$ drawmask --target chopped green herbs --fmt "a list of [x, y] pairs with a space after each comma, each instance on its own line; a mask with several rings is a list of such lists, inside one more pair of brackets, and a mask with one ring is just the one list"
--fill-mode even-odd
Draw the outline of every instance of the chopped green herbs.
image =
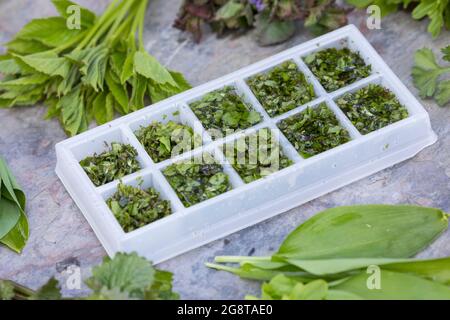
[[219, 138], [224, 135], [228, 135], [236, 131], [248, 128], [258, 123], [262, 120], [261, 115], [256, 111], [251, 109], [236, 92], [233, 87], [227, 86], [225, 88], [208, 93], [200, 100], [196, 101], [191, 104], [191, 108], [206, 129], [210, 131], [214, 138]]
[[145, 190], [121, 183], [119, 183], [118, 188], [115, 194], [107, 200], [107, 204], [122, 227], [125, 232], [130, 232], [171, 214], [172, 213], [170, 203], [169, 201], [160, 199], [159, 194], [155, 189], [151, 188]]
[[305, 75], [299, 71], [297, 65], [292, 61], [287, 61], [266, 73], [257, 75], [248, 80], [248, 84], [255, 95], [269, 115], [273, 117], [279, 115], [306, 103], [315, 98], [315, 94], [313, 85], [307, 81]]
[[301, 156], [308, 158], [315, 155], [336, 147], [349, 141], [350, 139], [349, 132], [340, 125], [333, 112], [327, 107], [326, 103], [322, 103], [318, 106], [313, 108], [308, 107], [305, 111], [290, 117], [280, 122], [278, 126], [287, 138], [294, 146]]
[[226, 156], [235, 169], [240, 175], [244, 182], [249, 183], [271, 174], [289, 166], [294, 163], [284, 155], [279, 145], [277, 137], [273, 134], [269, 128], [264, 128], [255, 133], [244, 137], [224, 146]]
[[141, 169], [141, 167], [137, 159], [137, 152], [135, 148], [130, 145], [112, 142], [110, 150], [104, 152], [99, 155], [95, 154], [80, 161], [80, 164], [91, 180], [97, 187], [107, 183], [123, 177]]
[[184, 205], [188, 207], [214, 197], [231, 189], [229, 178], [223, 171], [222, 166], [216, 163], [209, 154], [204, 154], [203, 159], [195, 159], [173, 164], [165, 169], [163, 172], [173, 189], [174, 189]]
[[152, 159], [156, 162], [160, 162], [171, 158], [172, 157], [191, 150], [201, 145], [202, 141], [201, 136], [195, 133], [191, 127], [173, 121], [169, 121], [165, 124], [155, 121], [146, 127], [142, 127], [134, 133]]
[[340, 49], [330, 48], [310, 54], [303, 59], [313, 73], [318, 79], [324, 88], [329, 92], [334, 91], [370, 75], [371, 71], [371, 65], [366, 65], [359, 53], [354, 52], [347, 48]]
[[338, 105], [355, 126], [362, 134], [366, 134], [408, 117], [408, 110], [401, 104], [393, 93], [387, 89], [379, 85], [371, 84], [355, 92], [351, 92], [344, 95], [337, 100]]

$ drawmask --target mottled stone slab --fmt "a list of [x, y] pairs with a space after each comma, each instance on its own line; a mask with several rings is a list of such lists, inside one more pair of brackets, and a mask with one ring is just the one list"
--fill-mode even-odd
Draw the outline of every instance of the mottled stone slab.
[[[430, 114], [433, 127], [439, 137], [438, 142], [411, 159], [255, 226], [236, 233], [166, 262], [158, 266], [175, 272], [175, 290], [181, 293], [182, 298], [199, 299], [235, 299], [260, 290], [256, 282], [245, 281], [226, 273], [211, 271], [204, 267], [204, 263], [217, 255], [267, 255], [275, 250], [287, 234], [303, 221], [319, 211], [330, 207], [360, 203], [407, 203], [438, 207], [450, 212], [450, 109], [440, 108], [432, 101], [423, 101], [424, 105]], [[44, 121], [45, 107], [37, 106], [0, 111], [0, 152], [9, 163], [28, 196], [27, 210], [31, 228], [30, 240], [22, 255], [17, 255], [4, 248], [0, 248], [0, 278], [9, 278], [36, 289], [54, 275], [61, 280], [66, 295], [81, 295], [87, 290], [68, 290], [64, 281], [68, 275], [62, 271], [70, 264], [80, 265], [83, 277], [88, 277], [91, 267], [99, 263], [106, 254], [88, 224], [54, 173], [56, 161], [53, 145], [66, 138], [57, 121]], [[230, 37], [218, 39], [207, 31], [203, 42], [199, 45], [194, 44], [188, 36], [170, 27], [181, 0], [156, 0], [151, 2], [147, 16], [145, 37], [147, 50], [171, 68], [183, 72], [193, 85], [199, 85], [312, 38], [307, 32], [301, 32], [288, 42], [277, 46], [261, 48], [256, 45], [250, 32], [241, 37]], [[416, 22], [406, 13], [395, 14], [382, 21], [382, 30], [366, 30], [364, 12], [350, 14], [350, 21], [358, 26], [393, 70], [412, 91], [417, 94], [411, 82], [410, 71], [413, 63], [412, 52], [424, 46], [437, 50], [450, 40], [449, 31], [433, 42], [426, 30], [427, 21]], [[55, 14], [49, 0], [0, 0], [0, 42], [8, 41], [29, 19]], [[422, 253], [420, 257], [437, 257], [450, 255], [450, 234], [448, 230], [429, 248]], [[78, 2], [100, 12], [109, 1], [103, 0], [92, 1], [84, 0]]]

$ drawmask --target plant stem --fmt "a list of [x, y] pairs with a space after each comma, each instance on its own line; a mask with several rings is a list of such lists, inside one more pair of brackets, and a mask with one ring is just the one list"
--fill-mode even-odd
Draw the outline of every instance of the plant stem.
[[214, 261], [220, 263], [240, 263], [250, 261], [271, 261], [271, 256], [252, 257], [244, 256], [216, 256]]
[[239, 268], [235, 268], [218, 264], [212, 263], [205, 263], [205, 266], [210, 268], [218, 270], [225, 271], [235, 274], [239, 274], [238, 273]]

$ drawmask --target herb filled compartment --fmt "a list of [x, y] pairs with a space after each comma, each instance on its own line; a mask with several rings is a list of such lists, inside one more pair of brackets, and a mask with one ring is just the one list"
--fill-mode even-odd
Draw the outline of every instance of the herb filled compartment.
[[372, 64], [367, 64], [358, 51], [354, 51], [346, 46], [342, 48], [337, 48], [333, 47], [316, 51], [307, 55], [302, 58], [304, 62], [327, 92], [331, 92], [345, 87], [357, 81], [367, 77], [372, 73]]
[[230, 163], [245, 183], [249, 183], [258, 180], [292, 165], [294, 162], [285, 155], [279, 142], [279, 135], [277, 130], [272, 130], [268, 128], [262, 128], [256, 132], [237, 139], [223, 146], [223, 152]]
[[408, 110], [399, 101], [395, 94], [383, 86], [378, 84], [371, 84], [352, 92], [348, 92], [336, 99], [336, 103], [362, 135], [367, 134], [404, 119], [409, 116]]
[[189, 106], [195, 115], [200, 121], [204, 127], [212, 137], [215, 140], [231, 134], [235, 132], [249, 128], [259, 123], [263, 120], [261, 114], [254, 109], [233, 86], [226, 86], [223, 88], [207, 93], [198, 100], [191, 102]]
[[280, 130], [303, 158], [308, 158], [334, 148], [351, 140], [349, 133], [340, 123], [333, 111], [323, 102], [316, 106], [312, 107], [309, 106], [304, 110], [300, 112], [280, 121], [277, 125]]
[[96, 153], [83, 159], [79, 163], [92, 182], [97, 187], [121, 178], [138, 171], [142, 168], [138, 160], [138, 152], [132, 145], [124, 143], [112, 142], [109, 144], [105, 141], [105, 146], [109, 149], [98, 154]]
[[204, 152], [201, 156], [192, 158], [178, 162], [172, 164], [163, 169], [163, 174], [185, 207], [189, 207], [204, 201], [215, 197], [232, 189], [232, 187], [229, 176], [225, 173], [223, 168], [210, 153]]
[[273, 117], [277, 116], [309, 102], [316, 98], [316, 94], [313, 85], [300, 69], [294, 61], [290, 60], [283, 63], [266, 72], [255, 75], [245, 81], [255, 96], [269, 115]]

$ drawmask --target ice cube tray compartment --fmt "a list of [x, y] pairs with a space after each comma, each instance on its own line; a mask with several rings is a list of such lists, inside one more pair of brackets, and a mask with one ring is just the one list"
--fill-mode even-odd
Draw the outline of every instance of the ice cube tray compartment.
[[[413, 156], [422, 149], [436, 141], [436, 136], [431, 128], [428, 115], [421, 105], [392, 72], [353, 24], [345, 27], [287, 50], [216, 80], [212, 81], [59, 143], [56, 147], [57, 159], [56, 172], [72, 197], [90, 224], [109, 255], [122, 251], [135, 251], [157, 263], [261, 221]], [[162, 198], [171, 201], [172, 214], [129, 233], [125, 233], [106, 204], [106, 200], [117, 190], [118, 180], [96, 188], [78, 162], [86, 157], [106, 150], [105, 142], [110, 142], [130, 143], [137, 151], [141, 169], [121, 179], [123, 183], [136, 186], [143, 180], [142, 188], [154, 187]], [[278, 128], [277, 124], [284, 119], [304, 111], [308, 107], [318, 107], [323, 101], [333, 112], [341, 125], [349, 132], [351, 141], [307, 159], [302, 157]], [[246, 184], [228, 161], [222, 150], [223, 145], [255, 132], [263, 128], [271, 128], [279, 137], [279, 142], [284, 154], [293, 161], [292, 165], [268, 176]], [[206, 152], [212, 154], [229, 177], [232, 190], [187, 208], [183, 204], [163, 174], [164, 169], [171, 164], [197, 157]], [[391, 90], [408, 110], [410, 117], [365, 135], [361, 135], [337, 105], [336, 100], [345, 93], [357, 90], [371, 83], [379, 84]], [[294, 61], [307, 80], [313, 85], [316, 96], [313, 100], [275, 117], [269, 116], [248, 85], [247, 80], [257, 74], [267, 72], [286, 61]], [[231, 85], [248, 105], [262, 115], [262, 121], [256, 125], [215, 140], [208, 133], [189, 105], [211, 91], [220, 89]], [[367, 64], [372, 64], [372, 74], [334, 92], [327, 92], [302, 59], [310, 53], [332, 47], [342, 48], [344, 45], [359, 53]], [[135, 131], [156, 121], [165, 123], [170, 120], [187, 125], [203, 138], [203, 146], [157, 163], [149, 156], [135, 135]]]

